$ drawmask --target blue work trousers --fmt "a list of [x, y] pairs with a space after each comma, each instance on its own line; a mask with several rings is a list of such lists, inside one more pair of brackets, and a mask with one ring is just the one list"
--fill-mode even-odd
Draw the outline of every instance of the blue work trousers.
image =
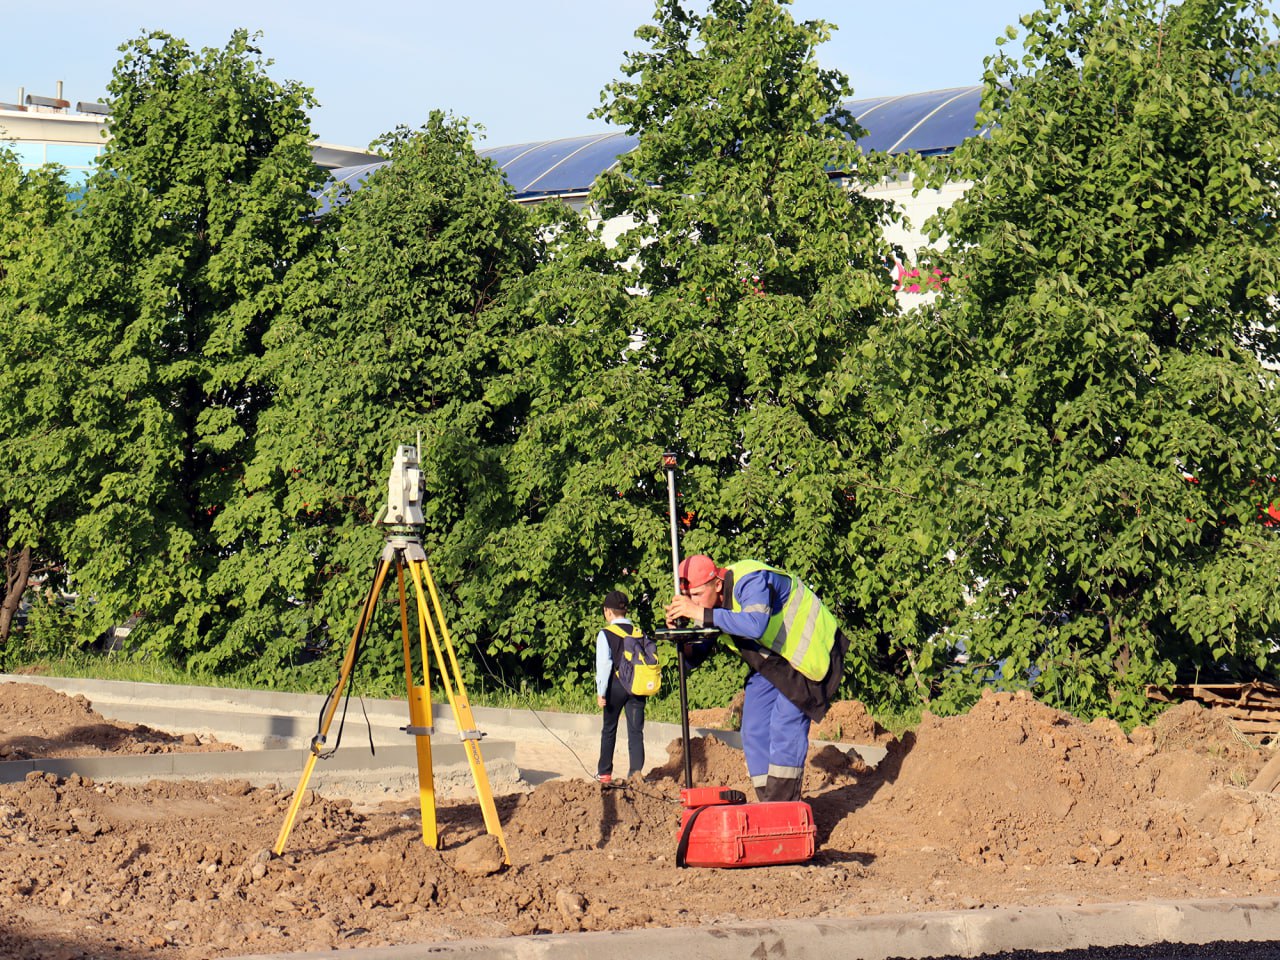
[[749, 776], [756, 788], [764, 788], [769, 776], [791, 780], [802, 776], [807, 753], [810, 719], [761, 674], [753, 671], [747, 679], [741, 725], [741, 738]]

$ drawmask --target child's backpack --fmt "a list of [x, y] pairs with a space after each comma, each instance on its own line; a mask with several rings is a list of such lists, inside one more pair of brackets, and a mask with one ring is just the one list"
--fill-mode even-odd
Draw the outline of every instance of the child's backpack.
[[652, 696], [660, 690], [661, 674], [655, 642], [637, 627], [632, 626], [629, 633], [626, 627], [618, 624], [610, 624], [605, 629], [616, 637], [619, 643], [610, 643], [615, 672], [624, 689], [635, 696]]

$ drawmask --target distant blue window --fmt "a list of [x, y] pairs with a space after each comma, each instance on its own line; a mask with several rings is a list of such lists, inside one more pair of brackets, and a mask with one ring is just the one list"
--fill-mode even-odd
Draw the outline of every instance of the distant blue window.
[[56, 163], [69, 168], [92, 168], [100, 149], [95, 145], [52, 143], [46, 145], [45, 161], [49, 163]]
[[46, 145], [42, 143], [19, 142], [6, 145], [15, 152], [20, 165], [34, 167], [42, 165], [46, 162], [45, 155]]

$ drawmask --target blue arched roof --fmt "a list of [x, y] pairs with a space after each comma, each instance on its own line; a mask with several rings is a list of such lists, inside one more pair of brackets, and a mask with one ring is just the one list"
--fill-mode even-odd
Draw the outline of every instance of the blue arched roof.
[[[986, 132], [977, 128], [976, 119], [983, 87], [969, 86], [899, 96], [847, 101], [844, 106], [867, 132], [858, 142], [866, 149], [894, 153], [913, 151], [926, 155], [948, 154], [965, 138]], [[520, 144], [482, 148], [477, 151], [497, 164], [504, 172], [519, 201], [552, 196], [584, 195], [598, 176], [617, 162], [618, 157], [635, 148], [638, 138], [622, 133], [607, 133]], [[383, 161], [332, 170], [332, 183], [345, 183], [356, 189], [372, 171], [388, 161]]]

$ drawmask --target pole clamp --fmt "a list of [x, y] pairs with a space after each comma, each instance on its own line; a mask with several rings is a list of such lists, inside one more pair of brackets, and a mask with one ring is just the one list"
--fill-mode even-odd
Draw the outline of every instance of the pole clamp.
[[434, 726], [419, 726], [409, 725], [399, 728], [403, 731], [412, 736], [424, 736], [429, 737], [434, 735]]

